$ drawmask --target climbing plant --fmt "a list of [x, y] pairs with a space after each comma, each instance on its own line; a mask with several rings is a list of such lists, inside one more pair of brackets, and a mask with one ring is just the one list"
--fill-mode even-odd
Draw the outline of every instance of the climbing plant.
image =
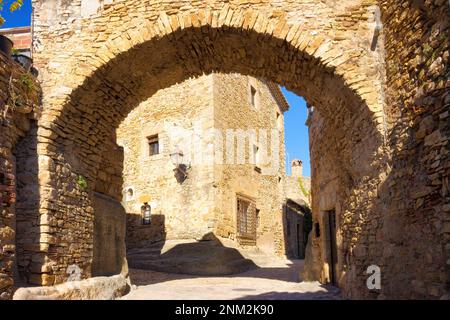
[[87, 181], [85, 177], [81, 175], [78, 175], [76, 179], [76, 182], [79, 187], [83, 190], [87, 188], [88, 186], [88, 185]]
[[17, 110], [21, 109], [22, 111], [27, 110], [31, 111], [39, 97], [39, 92], [37, 89], [35, 80], [32, 75], [26, 72], [20, 72], [18, 73], [13, 71], [11, 75], [10, 75], [8, 91], [9, 94], [8, 99], [7, 108], [5, 108], [5, 115], [11, 110]]
[[310, 193], [311, 192], [307, 191], [303, 184], [303, 182], [302, 178], [298, 178], [299, 185], [302, 192], [305, 197], [309, 197]]
[[0, 0], [0, 27], [6, 22], [2, 14], [3, 11], [6, 6], [8, 8], [10, 12], [13, 12], [21, 8], [23, 4], [23, 0], [15, 0], [11, 1], [5, 0]]
[[28, 91], [32, 91], [35, 87], [34, 86], [34, 81], [30, 74], [26, 73], [25, 73], [20, 76], [20, 82], [23, 87]]

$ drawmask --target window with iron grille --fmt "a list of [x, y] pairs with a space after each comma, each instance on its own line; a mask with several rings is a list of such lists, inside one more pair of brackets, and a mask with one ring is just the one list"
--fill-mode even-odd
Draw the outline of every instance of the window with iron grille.
[[239, 242], [246, 242], [246, 244], [255, 244], [256, 238], [256, 214], [257, 210], [254, 202], [242, 197], [237, 196], [237, 234]]

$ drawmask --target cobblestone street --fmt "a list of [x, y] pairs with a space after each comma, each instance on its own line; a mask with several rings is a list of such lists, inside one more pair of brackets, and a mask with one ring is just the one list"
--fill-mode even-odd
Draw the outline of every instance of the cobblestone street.
[[159, 272], [139, 270], [134, 269], [130, 270], [133, 286], [133, 290], [121, 299], [128, 300], [192, 300], [196, 299], [205, 300], [234, 300], [238, 299], [251, 300], [312, 300], [339, 299], [339, 289], [331, 286], [324, 286], [317, 282], [299, 282], [298, 271], [303, 265], [303, 260], [280, 260], [271, 262], [257, 262], [259, 268], [232, 276], [210, 277], [202, 277], [170, 274]]

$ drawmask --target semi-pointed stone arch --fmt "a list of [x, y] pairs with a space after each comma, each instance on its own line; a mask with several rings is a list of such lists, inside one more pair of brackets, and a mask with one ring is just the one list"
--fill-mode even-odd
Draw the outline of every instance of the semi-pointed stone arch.
[[[251, 30], [263, 37], [268, 37], [285, 42], [299, 51], [318, 60], [318, 64], [330, 69], [335, 74], [342, 77], [345, 83], [364, 100], [372, 111], [380, 113], [383, 105], [380, 79], [379, 52], [370, 48], [375, 33], [374, 24], [376, 8], [376, 1], [348, 0], [338, 6], [318, 2], [311, 5], [299, 4], [272, 5], [270, 1], [257, 1], [251, 6], [246, 6], [239, 3], [229, 4], [218, 1], [209, 5], [190, 6], [180, 11], [178, 5], [166, 5], [162, 3], [152, 2], [153, 11], [138, 14], [140, 8], [145, 7], [146, 0], [141, 6], [132, 1], [114, 3], [88, 18], [74, 17], [73, 26], [56, 25], [54, 30], [45, 23], [54, 23], [54, 20], [45, 16], [37, 18], [36, 29], [40, 39], [35, 58], [39, 63], [45, 65], [45, 71], [56, 75], [64, 70], [73, 72], [71, 77], [64, 82], [58, 81], [57, 85], [48, 80], [49, 96], [57, 96], [62, 98], [83, 83], [87, 76], [121, 53], [141, 44], [164, 37], [187, 28], [199, 28]], [[35, 5], [42, 10], [47, 6], [35, 0]], [[61, 37], [60, 41], [49, 40], [57, 35]], [[54, 54], [57, 49], [62, 50], [61, 54]], [[113, 19], [121, 22], [112, 24]], [[290, 66], [286, 63], [288, 71]]]
[[[357, 193], [368, 191], [375, 192], [383, 155], [384, 121], [380, 66], [380, 52], [371, 50], [373, 31], [369, 22], [373, 15], [372, 1], [350, 1], [341, 8], [334, 8], [321, 3], [309, 7], [306, 3], [286, 5], [263, 1], [251, 7], [214, 1], [207, 5], [191, 6], [185, 10], [178, 7], [171, 8], [164, 4], [147, 1], [127, 2], [136, 6], [125, 9], [123, 1], [103, 8], [88, 18], [75, 17], [70, 23], [62, 17], [48, 19], [42, 15], [36, 18], [36, 35], [40, 42], [35, 53], [35, 59], [40, 68], [44, 94], [43, 100], [44, 108], [38, 131], [40, 161], [41, 209], [40, 224], [50, 227], [41, 240], [50, 244], [41, 278], [43, 285], [63, 282], [66, 278], [65, 267], [77, 263], [83, 270], [83, 278], [91, 275], [93, 212], [92, 197], [99, 171], [106, 157], [104, 145], [112, 141], [114, 129], [132, 108], [158, 90], [191, 77], [210, 72], [240, 72], [278, 83], [305, 97], [316, 109], [326, 141], [340, 147], [343, 154], [333, 154], [341, 160], [333, 164], [327, 159], [318, 165], [323, 172], [333, 165], [341, 187], [332, 192], [333, 205], [339, 205], [341, 217], [363, 207], [368, 199], [358, 200]], [[342, 229], [341, 239], [342, 259], [352, 259], [351, 251], [358, 243], [350, 235], [355, 229], [364, 232], [364, 218], [351, 215]], [[319, 279], [327, 282], [327, 259], [323, 241], [316, 238], [315, 245], [320, 256]], [[346, 285], [362, 277], [361, 269], [345, 279], [345, 265], [341, 265], [342, 277], [341, 284]], [[89, 187], [85, 190], [75, 183], [80, 176], [87, 178]], [[312, 206], [318, 212], [324, 210], [318, 196]], [[321, 185], [313, 183], [313, 190], [319, 195], [322, 189]], [[110, 190], [113, 197], [120, 197], [116, 190]], [[323, 15], [316, 21], [308, 17], [318, 17], [316, 11]], [[153, 9], [140, 11], [146, 5]], [[319, 142], [312, 141], [312, 150]], [[44, 27], [50, 21], [56, 24]], [[44, 5], [39, 0], [34, 5]], [[53, 41], [60, 34], [61, 40]], [[76, 9], [69, 5], [68, 11]], [[322, 222], [319, 215], [315, 220]]]

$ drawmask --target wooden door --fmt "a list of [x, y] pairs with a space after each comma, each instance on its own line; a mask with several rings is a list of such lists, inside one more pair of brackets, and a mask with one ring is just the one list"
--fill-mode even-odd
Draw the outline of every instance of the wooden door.
[[336, 214], [335, 210], [330, 210], [332, 211], [328, 211], [328, 218], [329, 236], [330, 262], [330, 280], [332, 284], [337, 286], [337, 269], [338, 257], [337, 253], [336, 234]]

